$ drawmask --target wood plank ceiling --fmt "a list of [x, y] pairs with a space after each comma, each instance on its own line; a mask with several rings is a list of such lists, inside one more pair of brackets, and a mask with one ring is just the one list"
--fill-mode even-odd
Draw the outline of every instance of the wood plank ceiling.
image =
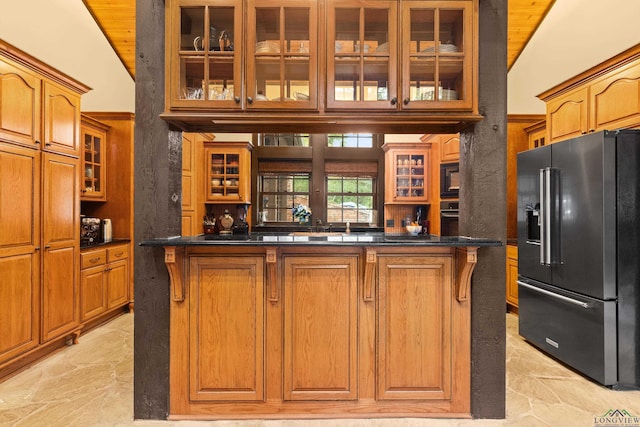
[[[131, 76], [135, 81], [135, 28], [136, 0], [82, 0], [96, 21]], [[555, 0], [508, 0], [508, 29], [507, 64], [510, 69], [552, 6]]]

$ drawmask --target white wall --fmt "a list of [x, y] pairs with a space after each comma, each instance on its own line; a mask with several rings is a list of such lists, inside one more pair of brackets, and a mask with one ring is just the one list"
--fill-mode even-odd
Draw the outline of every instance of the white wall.
[[135, 86], [133, 80], [120, 61], [81, 0], [0, 0], [0, 38], [7, 42], [92, 88], [90, 92], [82, 97], [81, 111], [102, 111], [135, 112]]
[[508, 114], [545, 114], [545, 105], [536, 96], [556, 85], [608, 59], [640, 42], [640, 0], [556, 0], [554, 5], [508, 74]]

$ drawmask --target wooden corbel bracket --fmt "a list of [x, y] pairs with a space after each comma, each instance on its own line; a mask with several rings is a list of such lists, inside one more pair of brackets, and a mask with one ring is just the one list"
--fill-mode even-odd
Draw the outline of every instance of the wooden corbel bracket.
[[185, 251], [184, 247], [166, 246], [164, 247], [165, 253], [165, 264], [168, 270], [170, 277], [172, 297], [172, 301], [177, 302], [183, 302], [185, 298], [185, 286], [183, 274], [184, 272], [184, 255]]
[[456, 298], [460, 302], [467, 301], [471, 283], [471, 277], [474, 269], [477, 263], [477, 247], [457, 248], [456, 254], [457, 264]]
[[363, 300], [366, 302], [370, 302], [374, 301], [373, 289], [375, 289], [376, 273], [377, 257], [377, 253], [375, 249], [370, 248], [366, 248], [366, 258], [364, 279]]
[[267, 248], [266, 253], [267, 284], [269, 291], [269, 300], [272, 304], [276, 304], [279, 299], [279, 292], [277, 278], [277, 250], [274, 248]]

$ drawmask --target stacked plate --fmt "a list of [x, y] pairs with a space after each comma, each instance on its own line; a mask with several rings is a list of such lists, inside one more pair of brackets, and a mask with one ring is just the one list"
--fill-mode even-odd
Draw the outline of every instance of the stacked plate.
[[256, 43], [256, 53], [279, 53], [280, 51], [280, 47], [279, 43], [271, 41], [263, 41]]
[[376, 46], [378, 47], [374, 50], [377, 52], [389, 52], [389, 43], [387, 42]]
[[306, 101], [310, 100], [309, 95], [299, 92], [295, 92], [295, 96], [296, 100], [302, 101]]
[[[447, 53], [458, 52], [458, 49], [456, 45], [452, 44], [440, 44], [439, 51], [441, 53]], [[419, 52], [423, 53], [432, 53], [435, 51], [435, 47], [432, 46], [424, 49]]]
[[458, 100], [458, 96], [457, 91], [449, 89], [440, 89], [440, 100], [448, 101], [451, 100]]

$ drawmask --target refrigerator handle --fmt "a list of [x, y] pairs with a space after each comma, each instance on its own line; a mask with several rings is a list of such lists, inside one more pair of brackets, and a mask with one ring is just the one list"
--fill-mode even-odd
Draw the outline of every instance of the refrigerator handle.
[[545, 170], [540, 168], [539, 173], [539, 178], [540, 182], [539, 184], [540, 198], [539, 198], [541, 206], [540, 207], [539, 221], [540, 231], [540, 264], [545, 266], [546, 262], [545, 254], [546, 254], [545, 248], [546, 244], [546, 212], [545, 183]]
[[544, 205], [545, 239], [544, 237], [546, 243], [545, 248], [545, 264], [550, 266], [551, 262], [551, 229], [552, 231], [551, 222], [552, 211], [551, 200], [552, 187], [551, 184], [551, 168], [545, 168], [545, 198]]
[[586, 309], [592, 308], [592, 305], [586, 302], [585, 302], [549, 291], [529, 284], [519, 280], [515, 281], [520, 285], [536, 292], [544, 294], [563, 301], [576, 305], [580, 306]]

